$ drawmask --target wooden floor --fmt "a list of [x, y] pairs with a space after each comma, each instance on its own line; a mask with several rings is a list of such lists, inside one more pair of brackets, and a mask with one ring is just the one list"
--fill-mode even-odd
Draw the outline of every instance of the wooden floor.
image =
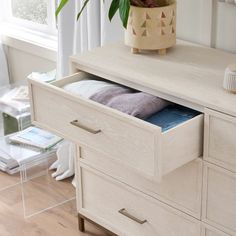
[[[0, 172], [0, 236], [108, 236], [102, 230], [97, 228], [93, 225], [86, 223], [86, 232], [82, 233], [78, 231], [77, 216], [75, 202], [75, 200], [71, 200], [61, 205], [26, 219], [23, 216], [23, 210], [21, 190], [21, 186], [19, 183], [19, 176], [10, 176], [4, 173]], [[45, 177], [39, 177], [29, 181], [24, 186], [24, 191], [25, 193], [27, 214], [33, 214], [48, 204], [53, 204], [66, 198], [74, 195], [74, 189], [69, 181], [61, 182], [52, 181], [52, 178]]]

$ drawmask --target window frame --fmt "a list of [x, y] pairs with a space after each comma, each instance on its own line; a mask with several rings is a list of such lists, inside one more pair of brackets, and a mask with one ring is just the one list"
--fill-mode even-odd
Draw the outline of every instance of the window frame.
[[55, 17], [56, 1], [48, 0], [47, 1], [47, 24], [42, 24], [35, 22], [15, 17], [12, 15], [11, 0], [3, 0], [2, 9], [2, 23], [10, 25], [14, 28], [25, 29], [25, 31], [28, 31], [35, 32], [35, 34], [44, 34], [49, 36], [56, 36], [57, 34], [56, 21]]

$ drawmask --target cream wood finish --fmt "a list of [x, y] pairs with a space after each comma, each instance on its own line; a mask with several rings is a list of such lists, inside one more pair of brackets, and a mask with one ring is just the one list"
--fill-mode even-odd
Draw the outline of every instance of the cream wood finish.
[[[191, 217], [175, 210], [162, 203], [157, 201], [138, 191], [100, 173], [81, 164], [80, 167], [80, 177], [83, 181], [81, 186], [80, 197], [80, 212], [84, 215], [95, 220], [100, 224], [121, 236], [121, 235], [132, 236], [146, 236], [144, 235], [153, 236], [181, 236], [185, 235], [192, 236], [200, 236], [200, 224], [198, 221]], [[134, 220], [127, 217], [119, 213], [119, 210], [124, 209], [132, 216], [142, 221], [147, 221], [142, 223], [138, 223]]]
[[236, 235], [236, 174], [211, 164], [205, 163], [204, 166], [204, 175], [203, 198], [203, 209], [202, 211], [203, 215], [203, 220], [208, 223], [234, 236]]
[[119, 162], [111, 157], [101, 153], [97, 152], [90, 148], [86, 147], [79, 147], [79, 152], [80, 162], [90, 166], [104, 173], [117, 179], [122, 182], [134, 187], [143, 192], [144, 192], [153, 197], [193, 216], [200, 219], [201, 211], [201, 200], [202, 178], [202, 163], [201, 159], [195, 160], [181, 167], [169, 174], [163, 177], [160, 183], [153, 182], [146, 179], [142, 177], [131, 168], [121, 162]]
[[231, 236], [211, 226], [206, 224], [202, 224], [202, 229], [201, 236]]
[[205, 117], [205, 133], [204, 159], [208, 161], [224, 167], [235, 172], [236, 172], [236, 117], [229, 116], [206, 108]]
[[155, 54], [139, 55], [131, 54], [128, 47], [124, 46], [123, 43], [117, 44], [112, 44], [102, 48], [98, 48], [81, 56], [71, 56], [71, 71], [74, 73], [79, 69], [122, 84], [133, 87], [146, 92], [165, 98], [169, 100], [195, 109], [204, 112], [204, 108], [206, 107], [236, 116], [236, 96], [224, 90], [222, 86], [225, 68], [230, 64], [235, 63], [236, 59], [236, 54], [234, 54], [181, 41], [178, 41], [177, 45], [169, 50], [166, 56], [159, 56]]
[[[188, 121], [165, 132], [162, 132], [160, 127], [151, 124], [89, 100], [78, 96], [71, 95], [59, 86], [76, 80], [80, 80], [89, 76], [84, 73], [79, 74], [67, 77], [59, 82], [48, 84], [34, 80], [30, 80], [32, 103], [32, 111], [34, 123], [44, 128], [52, 130], [62, 136], [85, 145], [88, 145], [109, 155], [138, 172], [147, 178], [156, 181], [160, 181], [161, 177], [181, 166], [197, 158], [202, 155], [203, 118], [202, 114]], [[70, 122], [77, 120], [82, 127], [77, 127]], [[88, 128], [99, 132], [95, 133], [88, 132]]]
[[[236, 95], [227, 92], [222, 87], [225, 68], [236, 61], [236, 55], [180, 41], [165, 57], [152, 54], [132, 55], [128, 47], [119, 44], [111, 45], [93, 50], [83, 55], [71, 57], [71, 73], [79, 73], [58, 81], [50, 85], [31, 80], [30, 89], [33, 123], [76, 142], [79, 147], [77, 157], [77, 199], [78, 213], [120, 235], [143, 236], [193, 236], [200, 236], [200, 226], [202, 236], [236, 236], [236, 161], [235, 157], [236, 123]], [[160, 128], [78, 96], [73, 96], [60, 88], [64, 85], [92, 75], [112, 81], [158, 96], [178, 104], [193, 108], [205, 114], [204, 128], [205, 132], [204, 145], [204, 160], [197, 158], [201, 155], [202, 143], [202, 115], [180, 125], [162, 134]], [[147, 217], [148, 223], [140, 225], [117, 212], [122, 208], [126, 208], [129, 213], [142, 220]], [[74, 122], [74, 126], [69, 123], [75, 119], [83, 123]], [[82, 221], [79, 228], [83, 228]]]

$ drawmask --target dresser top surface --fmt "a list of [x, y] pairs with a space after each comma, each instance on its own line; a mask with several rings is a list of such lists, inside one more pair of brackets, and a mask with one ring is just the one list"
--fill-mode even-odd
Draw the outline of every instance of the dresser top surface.
[[168, 50], [167, 55], [161, 57], [156, 53], [145, 52], [141, 54], [132, 54], [129, 47], [125, 47], [123, 43], [112, 44], [101, 48], [97, 48], [87, 53], [81, 55], [72, 56], [71, 61], [76, 64], [76, 67], [82, 70], [99, 75], [105, 78], [115, 77], [117, 82], [122, 81], [126, 81], [156, 90], [162, 93], [188, 101], [203, 107], [207, 107], [216, 110], [235, 116], [236, 116], [236, 95], [225, 91], [222, 86], [223, 82], [225, 68], [230, 64], [236, 63], [236, 55], [222, 51], [182, 41], [178, 41], [177, 45], [173, 48]]

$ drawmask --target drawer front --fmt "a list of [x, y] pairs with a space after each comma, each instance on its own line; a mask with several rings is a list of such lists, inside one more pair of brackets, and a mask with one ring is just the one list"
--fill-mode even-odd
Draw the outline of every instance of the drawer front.
[[209, 225], [205, 224], [203, 224], [202, 227], [202, 232], [201, 236], [230, 236], [230, 235], [223, 232]]
[[[135, 170], [147, 178], [158, 181], [164, 175], [202, 155], [202, 145], [203, 115], [198, 116], [164, 133], [161, 132], [161, 128], [120, 112], [84, 98], [70, 94], [55, 85], [63, 84], [63, 80], [53, 85], [38, 82], [34, 80], [30, 80], [31, 101], [33, 118], [34, 124], [55, 132], [64, 137], [81, 144], [86, 145], [109, 155]], [[83, 74], [73, 76], [63, 79], [68, 83], [76, 78], [80, 79]]]
[[202, 159], [197, 159], [177, 169], [171, 173], [163, 177], [161, 182], [159, 183], [145, 179], [139, 175], [130, 168], [128, 168], [121, 163], [116, 161], [110, 157], [99, 152], [97, 152], [90, 148], [83, 147], [79, 147], [80, 153], [80, 161], [92, 167], [101, 171], [106, 174], [140, 190], [166, 203], [187, 213], [195, 217], [200, 219], [201, 211], [201, 204], [202, 182], [202, 173], [203, 169], [202, 164]]
[[204, 159], [233, 171], [236, 171], [236, 118], [217, 112], [207, 109], [205, 113], [205, 134], [204, 155]]
[[221, 230], [228, 233], [231, 235], [236, 235], [236, 174], [234, 173], [208, 163], [204, 163], [204, 171], [203, 202], [203, 220], [208, 223], [218, 228], [223, 229]]
[[96, 220], [96, 222], [111, 230], [119, 235], [136, 236], [142, 236], [146, 235], [151, 236], [200, 236], [200, 223], [193, 218], [169, 207], [168, 206], [149, 197], [119, 182], [83, 165], [80, 170], [81, 186], [81, 200], [79, 212], [88, 217]]

